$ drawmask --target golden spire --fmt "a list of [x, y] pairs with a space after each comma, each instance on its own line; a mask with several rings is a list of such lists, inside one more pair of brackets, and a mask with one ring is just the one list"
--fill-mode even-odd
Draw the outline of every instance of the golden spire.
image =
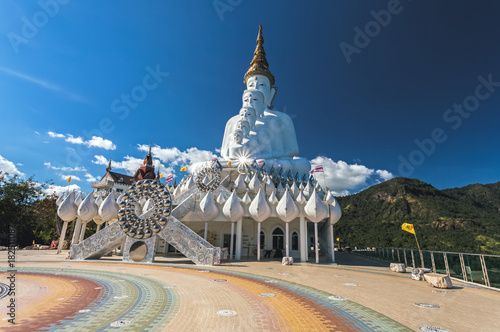
[[268, 78], [270, 82], [271, 86], [275, 84], [275, 79], [269, 69], [269, 65], [266, 58], [266, 54], [263, 46], [264, 42], [262, 31], [262, 25], [259, 25], [259, 31], [257, 41], [257, 45], [254, 54], [254, 56], [250, 64], [250, 67], [246, 73], [244, 78], [245, 85], [249, 77], [256, 75], [262, 75]]

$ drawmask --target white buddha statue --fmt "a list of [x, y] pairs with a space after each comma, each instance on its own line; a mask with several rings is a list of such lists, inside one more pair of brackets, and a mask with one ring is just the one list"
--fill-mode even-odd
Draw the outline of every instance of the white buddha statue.
[[[232, 117], [226, 125], [221, 152], [222, 159], [234, 160], [244, 156], [249, 159], [290, 159], [297, 155], [299, 151], [293, 122], [287, 114], [272, 110], [272, 102], [277, 90], [273, 85], [275, 81], [274, 77], [269, 70], [263, 46], [262, 27], [260, 27], [257, 41], [257, 45], [251, 65], [244, 78], [244, 82], [247, 87], [242, 96], [243, 105], [239, 115]], [[233, 133], [236, 129], [243, 132], [243, 139], [239, 142], [235, 142]]]

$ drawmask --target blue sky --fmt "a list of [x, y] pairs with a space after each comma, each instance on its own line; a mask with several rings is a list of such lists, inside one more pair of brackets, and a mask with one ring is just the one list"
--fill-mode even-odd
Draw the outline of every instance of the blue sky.
[[[500, 36], [497, 32], [500, 4], [485, 0], [480, 6], [464, 1], [426, 3], [418, 1], [321, 1], [306, 5], [298, 1], [259, 1], [237, 0], [203, 1], [73, 1], [66, 0], [0, 1], [0, 115], [0, 169], [44, 181], [52, 179], [55, 186], [66, 186], [65, 176], [73, 175], [72, 184], [88, 192], [91, 181], [104, 175], [106, 159], [113, 158], [115, 171], [129, 174], [144, 157], [151, 138], [154, 146], [153, 153], [165, 172], [179, 173], [179, 168], [192, 162], [211, 159], [220, 147], [226, 121], [238, 112], [244, 87], [243, 78], [253, 54], [259, 24], [263, 25], [267, 58], [279, 89], [274, 102], [276, 109], [284, 111], [294, 119], [301, 156], [325, 165], [329, 184], [337, 193], [351, 193], [394, 176], [414, 177], [440, 188], [458, 187], [472, 183], [499, 182], [500, 157], [498, 153], [500, 116], [497, 107], [500, 99]], [[125, 99], [134, 93], [138, 101]]]

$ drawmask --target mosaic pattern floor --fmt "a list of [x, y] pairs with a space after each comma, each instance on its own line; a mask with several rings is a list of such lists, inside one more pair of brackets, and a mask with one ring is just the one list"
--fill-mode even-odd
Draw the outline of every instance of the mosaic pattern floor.
[[[237, 271], [218, 268], [205, 269], [156, 265], [135, 265], [131, 267], [124, 264], [94, 264], [99, 270], [89, 269], [91, 265], [87, 263], [68, 265], [64, 263], [53, 263], [54, 268], [42, 267], [18, 267], [17, 280], [20, 291], [17, 301], [19, 303], [16, 327], [10, 327], [6, 321], [0, 321], [0, 329], [9, 326], [9, 331], [156, 331], [164, 330], [179, 331], [398, 331], [412, 331], [399, 323], [373, 310], [353, 302], [346, 298], [278, 278], [283, 277], [276, 272], [276, 278], [254, 275]], [[132, 268], [141, 275], [127, 273]]]

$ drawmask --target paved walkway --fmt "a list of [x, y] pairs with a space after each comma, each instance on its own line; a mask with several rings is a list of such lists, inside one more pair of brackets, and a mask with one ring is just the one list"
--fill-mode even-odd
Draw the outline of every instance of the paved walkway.
[[[159, 330], [182, 331], [417, 331], [423, 326], [433, 326], [452, 331], [497, 331], [500, 324], [500, 293], [460, 284], [456, 288], [439, 292], [426, 283], [411, 280], [407, 274], [395, 274], [389, 271], [386, 263], [344, 253], [337, 255], [338, 265], [327, 264], [321, 265], [306, 263], [283, 267], [278, 261], [229, 263], [209, 268], [200, 268], [181, 258], [159, 258], [155, 264], [123, 264], [118, 257], [109, 257], [96, 261], [77, 262], [66, 260], [67, 252], [57, 255], [52, 251], [19, 251], [16, 255], [16, 324], [14, 328], [6, 319], [6, 307], [10, 297], [3, 292], [0, 297], [0, 329], [11, 331], [155, 331]], [[6, 252], [0, 252], [0, 283], [6, 283]], [[418, 308], [414, 303], [430, 304], [440, 308]]]

